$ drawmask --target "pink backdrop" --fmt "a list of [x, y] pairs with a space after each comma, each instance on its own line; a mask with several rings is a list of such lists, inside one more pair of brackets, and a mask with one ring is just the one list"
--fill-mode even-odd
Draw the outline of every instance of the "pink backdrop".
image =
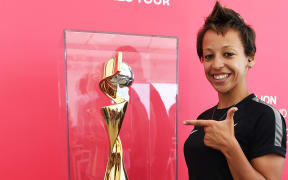
[[[174, 36], [179, 37], [179, 130], [179, 140], [178, 179], [187, 179], [187, 171], [183, 155], [183, 144], [191, 129], [182, 125], [182, 120], [194, 118], [201, 112], [216, 103], [217, 97], [215, 92], [205, 79], [201, 65], [196, 57], [195, 42], [196, 33], [203, 21], [213, 7], [215, 1], [209, 0], [162, 0], [153, 0], [151, 4], [146, 4], [151, 0], [135, 0], [131, 2], [110, 0], [52, 1], [26, 0], [28, 1], [0, 0], [0, 81], [1, 85], [0, 92], [1, 123], [0, 130], [0, 179], [11, 180], [19, 179], [36, 180], [62, 180], [68, 178], [67, 146], [67, 135], [65, 117], [65, 99], [64, 92], [61, 86], [64, 82], [64, 29], [112, 32]], [[288, 42], [288, 27], [286, 22], [288, 2], [283, 0], [265, 1], [252, 0], [234, 1], [222, 0], [223, 4], [236, 10], [244, 17], [248, 24], [252, 24], [257, 34], [257, 47], [256, 66], [250, 71], [248, 81], [250, 90], [285, 113], [287, 108], [288, 98], [287, 76], [286, 42]], [[288, 168], [286, 163], [283, 179], [288, 179]]]

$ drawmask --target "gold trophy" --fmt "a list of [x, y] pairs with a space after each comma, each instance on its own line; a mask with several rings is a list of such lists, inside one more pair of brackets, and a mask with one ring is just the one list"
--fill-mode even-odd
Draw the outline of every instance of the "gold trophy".
[[110, 143], [110, 150], [109, 157], [106, 169], [104, 180], [128, 180], [123, 161], [123, 153], [122, 146], [119, 134], [129, 100], [129, 96], [128, 92], [129, 90], [128, 86], [130, 86], [134, 78], [133, 73], [130, 67], [126, 63], [122, 62], [122, 52], [118, 52], [116, 56], [110, 59], [105, 63], [104, 68], [103, 78], [100, 82], [100, 89], [117, 104], [106, 106], [101, 108], [105, 121], [109, 137]]

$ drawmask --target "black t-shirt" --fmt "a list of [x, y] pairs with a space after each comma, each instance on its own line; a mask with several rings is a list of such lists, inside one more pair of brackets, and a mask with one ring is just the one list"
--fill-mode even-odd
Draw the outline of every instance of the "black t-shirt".
[[[276, 109], [257, 98], [254, 94], [251, 94], [234, 106], [238, 108], [234, 115], [234, 126], [235, 136], [239, 143], [246, 157], [249, 161], [254, 158], [268, 154], [275, 153], [281, 156], [285, 157], [286, 151], [286, 126], [284, 118]], [[191, 133], [184, 145], [184, 154], [189, 173], [189, 180], [228, 180], [233, 179], [228, 166], [225, 156], [219, 151], [209, 147], [205, 146], [203, 141], [204, 135], [203, 127], [198, 127], [196, 126]], [[213, 120], [222, 120], [226, 118], [226, 114], [229, 108], [222, 109], [218, 109], [214, 106], [201, 114], [197, 119], [211, 119], [213, 115]]]

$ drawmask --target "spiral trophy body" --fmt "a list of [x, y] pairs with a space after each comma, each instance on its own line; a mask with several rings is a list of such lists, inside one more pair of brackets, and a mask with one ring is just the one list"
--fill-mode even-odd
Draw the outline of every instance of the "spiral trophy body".
[[109, 137], [110, 143], [110, 150], [109, 157], [106, 169], [104, 180], [128, 180], [123, 161], [123, 153], [122, 146], [119, 134], [129, 100], [128, 90], [128, 86], [130, 86], [133, 80], [133, 73], [131, 69], [127, 64], [122, 62], [122, 52], [118, 52], [116, 56], [110, 59], [105, 63], [104, 68], [103, 78], [100, 82], [100, 89], [117, 104], [106, 106], [101, 108], [105, 121]]

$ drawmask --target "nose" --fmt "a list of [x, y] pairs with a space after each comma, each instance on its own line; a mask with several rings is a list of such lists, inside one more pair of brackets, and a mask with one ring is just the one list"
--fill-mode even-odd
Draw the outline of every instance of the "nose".
[[217, 56], [213, 59], [212, 63], [212, 67], [215, 69], [222, 69], [220, 68], [224, 67], [224, 59], [222, 57], [218, 56]]

